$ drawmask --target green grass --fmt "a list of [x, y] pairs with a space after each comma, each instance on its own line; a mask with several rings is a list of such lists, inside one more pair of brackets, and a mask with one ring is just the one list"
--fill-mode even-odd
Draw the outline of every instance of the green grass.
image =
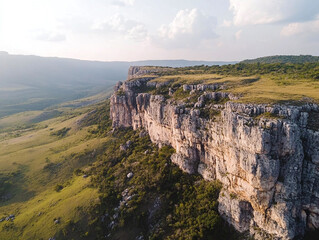
[[[237, 102], [250, 103], [284, 103], [297, 104], [305, 102], [314, 102], [319, 103], [319, 85], [318, 76], [319, 63], [289, 64], [248, 64], [238, 63], [240, 64], [221, 66], [203, 66], [180, 68], [175, 68], [168, 72], [164, 72], [150, 82], [169, 82], [170, 86], [186, 84], [217, 84], [223, 86], [223, 91], [235, 94], [241, 98]], [[182, 93], [179, 88], [176, 93], [176, 99], [185, 98], [186, 93]]]
[[283, 84], [277, 80], [267, 76], [261, 78], [258, 82], [253, 83], [250, 85], [242, 86], [238, 86], [234, 88], [229, 89], [229, 91], [238, 95], [242, 95], [242, 98], [238, 101], [242, 102], [263, 103], [271, 103], [292, 102], [290, 103], [301, 101], [305, 102], [310, 100], [319, 103], [319, 81], [311, 81], [303, 79], [298, 80], [294, 80], [288, 79], [284, 81], [287, 84]]
[[[1, 209], [2, 216], [6, 216], [10, 214], [16, 214], [16, 219], [12, 222], [3, 222], [0, 226], [0, 239], [48, 239], [54, 236], [59, 232], [63, 230], [70, 221], [75, 222], [79, 222], [89, 214], [87, 214], [92, 206], [99, 203], [97, 190], [89, 187], [90, 182], [89, 178], [76, 177], [70, 182], [68, 186], [64, 188], [58, 193], [52, 189], [50, 189], [39, 194], [24, 204], [14, 204], [7, 208]], [[54, 219], [60, 219], [60, 223], [55, 225]], [[87, 226], [83, 226], [84, 230]]]
[[[198, 84], [202, 83], [207, 84], [219, 84], [224, 85], [225, 90], [221, 91], [229, 92], [241, 97], [237, 102], [252, 103], [272, 103], [291, 102], [291, 103], [303, 101], [313, 101], [319, 103], [319, 81], [311, 79], [297, 79], [281, 77], [275, 77], [270, 75], [256, 76], [257, 75], [249, 76], [227, 76], [215, 74], [199, 74], [196, 73], [192, 74], [184, 74], [168, 76], [162, 76], [151, 81], [154, 82], [166, 82], [170, 81], [176, 84]], [[177, 98], [186, 97], [186, 93], [182, 93], [182, 89], [178, 89], [176, 94]]]
[[264, 113], [257, 116], [256, 116], [255, 120], [256, 119], [258, 120], [262, 118], [271, 119], [282, 119], [282, 117], [273, 113], [267, 112]]
[[[7, 136], [0, 138], [0, 176], [6, 183], [0, 190], [1, 196], [8, 196], [8, 199], [0, 199], [0, 218], [10, 215], [15, 214], [16, 218], [13, 222], [7, 221], [0, 223], [0, 239], [47, 239], [54, 236], [63, 236], [65, 229], [73, 224], [77, 224], [78, 230], [76, 236], [85, 235], [91, 213], [91, 207], [99, 202], [97, 188], [90, 188], [90, 178], [84, 178], [74, 175], [74, 170], [79, 169], [84, 173], [89, 166], [96, 161], [99, 155], [103, 153], [105, 144], [110, 138], [102, 136], [103, 130], [98, 128], [98, 123], [105, 120], [97, 117], [102, 116], [109, 106], [105, 103], [70, 110], [66, 109], [60, 116], [37, 123], [30, 127], [22, 130], [12, 130], [20, 134], [15, 135], [7, 129]], [[60, 218], [60, 224], [54, 224], [53, 218]], [[87, 114], [97, 109], [100, 111], [94, 115]], [[54, 187], [58, 185], [64, 186], [57, 192]], [[29, 118], [21, 117], [20, 122], [29, 121]], [[28, 116], [27, 113], [20, 116]]]

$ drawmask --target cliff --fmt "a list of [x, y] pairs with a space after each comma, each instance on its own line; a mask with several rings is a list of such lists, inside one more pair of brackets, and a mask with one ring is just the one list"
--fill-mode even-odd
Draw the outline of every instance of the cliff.
[[[223, 189], [219, 197], [219, 211], [222, 217], [234, 226], [238, 231], [248, 231], [257, 238], [264, 239], [265, 235], [278, 239], [292, 239], [297, 236], [302, 236], [307, 229], [319, 229], [319, 130], [317, 121], [319, 120], [319, 108], [317, 104], [310, 103], [299, 106], [285, 105], [249, 104], [233, 102], [237, 97], [223, 91], [221, 86], [197, 84], [179, 86], [174, 89], [169, 88], [168, 96], [152, 94], [152, 90], [162, 87], [170, 83], [156, 83], [155, 77], [142, 77], [149, 74], [145, 68], [140, 73], [138, 67], [129, 69], [129, 80], [117, 85], [111, 99], [110, 111], [114, 128], [123, 127], [143, 128], [148, 131], [151, 140], [159, 145], [171, 145], [176, 151], [171, 160], [187, 173], [198, 173], [208, 180], [218, 179], [223, 185]], [[173, 90], [191, 94], [195, 92], [198, 97], [193, 103], [177, 100], [171, 97]]]

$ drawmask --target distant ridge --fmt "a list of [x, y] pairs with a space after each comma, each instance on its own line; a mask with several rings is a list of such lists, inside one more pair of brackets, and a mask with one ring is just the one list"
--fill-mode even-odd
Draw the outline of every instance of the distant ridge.
[[173, 67], [185, 67], [194, 66], [205, 65], [209, 66], [218, 65], [222, 65], [235, 64], [239, 62], [237, 61], [201, 61], [183, 60], [147, 60], [143, 61], [139, 61], [131, 62], [133, 65], [138, 66], [154, 66]]
[[319, 56], [305, 55], [277, 55], [273, 56], [270, 56], [262, 57], [254, 59], [249, 59], [239, 62], [242, 63], [246, 63], [250, 64], [257, 63], [310, 63], [319, 62]]
[[199, 65], [222, 65], [231, 64], [237, 62], [211, 61], [200, 61], [178, 60], [156, 60], [134, 61], [93, 61], [52, 57], [42, 57], [30, 55], [12, 55], [4, 51], [0, 51], [0, 84], [6, 82], [12, 84], [21, 83], [35, 86], [51, 84], [55, 85], [62, 82], [63, 84], [88, 83], [96, 84], [103, 83], [108, 83], [112, 84], [120, 80], [126, 79], [129, 66], [154, 66], [177, 67], [185, 67]]
[[129, 62], [119, 61], [108, 62], [80, 60], [67, 58], [47, 57], [43, 57], [28, 55], [12, 55], [4, 51], [0, 51], [0, 118], [14, 113], [26, 111], [42, 110], [46, 108], [63, 102], [70, 101], [95, 95], [101, 92], [105, 92], [118, 81], [125, 80], [130, 66], [149, 66], [182, 67], [200, 65], [223, 65], [232, 63], [232, 62], [172, 60], [153, 60]]

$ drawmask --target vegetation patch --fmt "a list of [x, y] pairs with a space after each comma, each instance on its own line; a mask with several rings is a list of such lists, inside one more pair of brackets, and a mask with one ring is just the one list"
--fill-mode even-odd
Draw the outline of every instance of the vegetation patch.
[[11, 192], [14, 185], [15, 179], [20, 175], [20, 171], [16, 171], [18, 172], [13, 172], [5, 174], [1, 173], [0, 174], [0, 202], [9, 200], [11, 197]]
[[221, 111], [219, 110], [217, 110], [210, 107], [205, 107], [207, 108], [201, 108], [200, 111], [200, 117], [206, 119], [212, 119], [214, 121], [216, 120], [219, 115], [220, 117]]
[[179, 88], [175, 91], [173, 95], [174, 97], [174, 99], [178, 100], [182, 100], [188, 97], [189, 97], [190, 91], [184, 91], [182, 87]]
[[283, 117], [276, 114], [274, 113], [266, 112], [264, 113], [263, 113], [255, 117], [256, 120], [258, 120], [262, 118], [271, 119], [283, 119]]
[[54, 188], [54, 190], [57, 192], [59, 192], [65, 187], [61, 184], [57, 184]]
[[61, 138], [66, 136], [66, 135], [71, 128], [67, 127], [65, 127], [61, 129], [51, 133], [51, 136], [57, 136]]
[[[97, 215], [94, 225], [97, 236], [109, 236], [108, 239], [134, 239], [142, 236], [146, 239], [235, 239], [240, 236], [228, 227], [218, 214], [217, 207], [217, 200], [221, 185], [217, 182], [207, 182], [198, 175], [191, 175], [184, 173], [176, 166], [171, 163], [170, 157], [174, 150], [166, 146], [159, 149], [150, 141], [149, 137], [140, 137], [139, 133], [126, 129], [124, 130], [116, 130], [112, 135], [115, 141], [109, 142], [105, 153], [93, 167], [91, 172], [93, 185], [100, 189], [101, 197], [101, 205], [96, 209]], [[133, 143], [126, 151], [120, 151], [120, 146], [129, 140]]]
[[[237, 64], [218, 66], [199, 66], [179, 68], [175, 68], [173, 71], [165, 72], [152, 81], [163, 82], [172, 81], [172, 84], [218, 84], [222, 85], [225, 91], [242, 96], [238, 101], [240, 102], [259, 103], [275, 103], [288, 102], [292, 104], [303, 102], [315, 102], [319, 103], [319, 97], [318, 93], [319, 85], [319, 61], [304, 62], [292, 63], [287, 62], [283, 63], [244, 63], [242, 62]], [[177, 89], [173, 97], [179, 100], [187, 98], [187, 92]]]
[[125, 96], [125, 91], [124, 93], [123, 89], [119, 89], [116, 93], [117, 96]]

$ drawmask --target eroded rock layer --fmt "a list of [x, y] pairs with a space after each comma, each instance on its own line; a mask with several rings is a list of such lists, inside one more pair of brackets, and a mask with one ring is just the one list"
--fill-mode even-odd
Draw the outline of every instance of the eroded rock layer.
[[[160, 145], [167, 144], [173, 146], [176, 151], [171, 160], [187, 173], [198, 173], [208, 180], [218, 180], [222, 182], [223, 188], [219, 198], [219, 213], [239, 231], [249, 231], [256, 236], [267, 234], [276, 239], [292, 239], [297, 236], [302, 236], [307, 228], [314, 229], [319, 228], [319, 130], [311, 125], [318, 116], [319, 107], [315, 104], [306, 104], [302, 106], [264, 105], [235, 103], [229, 101], [223, 104], [216, 104], [212, 106], [215, 113], [214, 117], [203, 117], [203, 98], [215, 94], [203, 92], [197, 103], [190, 107], [173, 99], [167, 99], [163, 96], [140, 92], [152, 78], [138, 78], [129, 80], [116, 86], [115, 92], [111, 98], [111, 115], [114, 127], [124, 127], [143, 128], [147, 130], [152, 141]], [[138, 69], [129, 70], [136, 77]], [[217, 93], [223, 97], [231, 97], [226, 93]]]

